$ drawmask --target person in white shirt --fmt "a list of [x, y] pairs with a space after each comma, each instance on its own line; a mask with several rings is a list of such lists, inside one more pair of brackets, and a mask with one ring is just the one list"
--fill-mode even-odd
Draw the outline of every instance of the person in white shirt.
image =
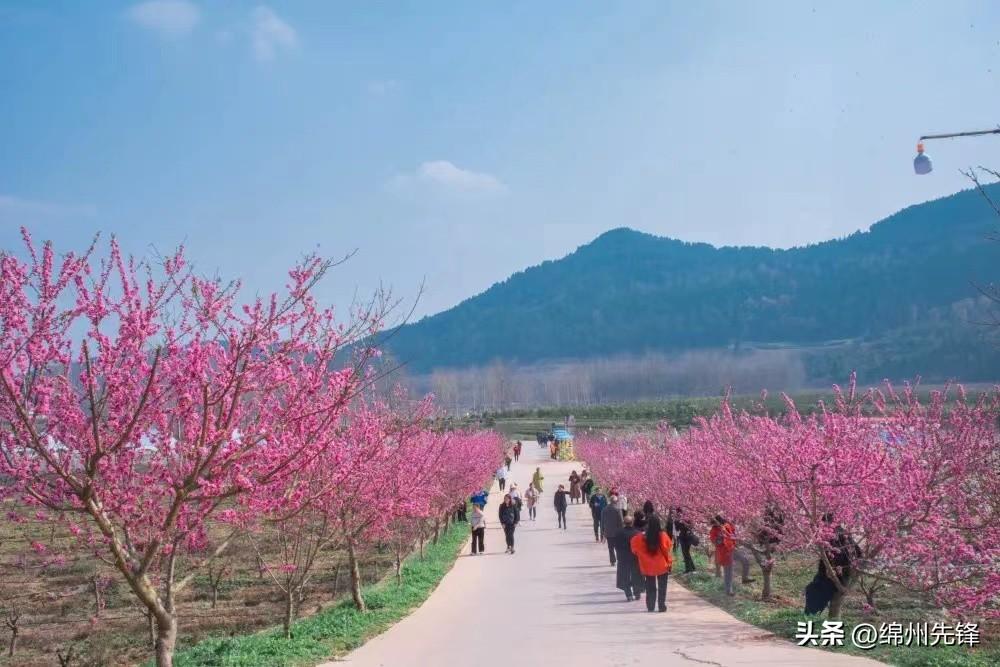
[[505, 465], [501, 465], [496, 472], [496, 477], [498, 481], [500, 491], [503, 492], [505, 488], [508, 471]]
[[470, 522], [472, 537], [471, 554], [475, 555], [484, 553], [484, 536], [486, 524], [484, 511], [480, 506], [474, 505], [471, 513]]

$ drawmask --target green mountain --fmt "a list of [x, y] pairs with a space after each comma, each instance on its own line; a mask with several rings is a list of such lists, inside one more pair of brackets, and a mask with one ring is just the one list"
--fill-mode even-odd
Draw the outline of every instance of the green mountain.
[[[863, 232], [813, 245], [784, 250], [761, 247], [719, 247], [658, 237], [625, 228], [612, 229], [562, 259], [526, 269], [446, 311], [405, 326], [387, 343], [392, 353], [415, 371], [488, 364], [495, 359], [517, 363], [726, 348], [736, 352], [757, 347], [792, 347], [807, 350], [810, 379], [827, 379], [862, 364], [870, 375], [960, 376], [968, 380], [1000, 379], [1000, 358], [988, 328], [975, 324], [987, 316], [989, 302], [976, 287], [1000, 279], [1000, 245], [987, 237], [1000, 229], [997, 216], [977, 191], [964, 192], [904, 209]], [[1000, 201], [1000, 185], [989, 190]]]

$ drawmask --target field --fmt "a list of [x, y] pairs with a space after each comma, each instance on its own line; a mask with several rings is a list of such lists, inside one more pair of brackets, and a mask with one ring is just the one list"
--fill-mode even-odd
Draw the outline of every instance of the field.
[[[0, 604], [6, 621], [19, 614], [16, 651], [12, 659], [6, 656], [11, 635], [9, 628], [3, 642], [4, 664], [20, 667], [46, 667], [59, 664], [57, 651], [74, 653], [66, 667], [129, 665], [141, 663], [151, 657], [152, 643], [148, 622], [120, 576], [106, 563], [96, 567], [93, 559], [64, 562], [50, 547], [43, 553], [33, 550], [30, 537], [7, 529], [0, 542]], [[256, 546], [246, 538], [238, 539], [214, 567], [199, 572], [177, 601], [180, 612], [179, 645], [181, 649], [213, 636], [231, 636], [255, 632], [281, 623], [284, 599], [268, 575], [258, 567], [257, 548], [268, 558], [275, 547], [266, 535], [257, 539]], [[311, 615], [329, 606], [348, 592], [349, 578], [342, 552], [334, 550], [324, 551], [300, 606], [300, 616]], [[393, 554], [388, 551], [370, 551], [362, 562], [362, 579], [370, 584], [393, 572]], [[59, 544], [60, 535], [44, 534], [45, 544]]]
[[178, 654], [176, 661], [177, 667], [309, 667], [324, 659], [340, 656], [362, 644], [369, 638], [383, 631], [402, 618], [425, 600], [452, 566], [459, 550], [468, 537], [466, 524], [455, 524], [442, 534], [438, 542], [427, 546], [424, 554], [411, 556], [403, 566], [401, 583], [390, 577], [368, 586], [363, 592], [369, 609], [365, 612], [357, 612], [350, 599], [345, 599], [294, 625], [292, 640], [285, 639], [278, 629], [241, 637], [210, 639]]
[[[549, 430], [553, 423], [562, 425], [567, 416], [573, 415], [577, 432], [598, 431], [625, 431], [649, 429], [664, 421], [679, 429], [690, 426], [694, 418], [714, 414], [721, 404], [722, 396], [712, 397], [682, 397], [659, 400], [614, 404], [513, 409], [469, 415], [459, 422], [498, 429], [509, 437], [533, 441], [537, 432]], [[741, 395], [730, 397], [733, 409], [755, 412], [765, 409], [772, 414], [783, 414], [787, 409], [783, 396], [772, 392], [762, 401], [760, 395]], [[797, 391], [791, 398], [801, 413], [808, 414], [816, 410], [820, 401], [831, 403], [835, 396], [830, 390]], [[943, 389], [940, 385], [921, 385], [917, 393], [923, 400], [933, 391]], [[989, 385], [965, 385], [971, 393], [989, 389]]]

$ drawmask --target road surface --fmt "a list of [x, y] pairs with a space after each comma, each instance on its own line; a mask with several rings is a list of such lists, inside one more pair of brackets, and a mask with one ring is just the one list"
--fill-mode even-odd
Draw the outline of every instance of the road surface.
[[549, 462], [547, 450], [525, 441], [521, 462], [512, 465], [511, 477], [525, 490], [536, 466], [540, 466], [545, 479], [536, 522], [528, 522], [526, 509], [515, 535], [517, 553], [506, 556], [504, 538], [496, 516], [501, 495], [495, 483], [487, 507], [486, 556], [470, 556], [468, 543], [454, 566], [428, 600], [410, 616], [339, 661], [326, 663], [322, 667], [489, 667], [555, 667], [559, 665], [615, 667], [642, 665], [766, 665], [850, 667], [881, 664], [869, 659], [799, 647], [738, 620], [670, 581], [667, 613], [647, 613], [644, 602], [627, 602], [615, 585], [615, 568], [610, 565], [606, 546], [594, 541], [589, 508], [583, 505], [569, 505], [569, 530], [557, 530], [552, 498], [558, 483], [565, 481], [571, 470], [581, 468], [578, 462]]

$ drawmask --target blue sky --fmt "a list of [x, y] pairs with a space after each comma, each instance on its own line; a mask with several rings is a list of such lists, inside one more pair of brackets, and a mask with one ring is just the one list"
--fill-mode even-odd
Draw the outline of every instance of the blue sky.
[[285, 268], [304, 252], [359, 253], [324, 285], [324, 298], [342, 304], [382, 283], [409, 299], [426, 280], [420, 315], [444, 309], [529, 265], [564, 255], [607, 229], [623, 226], [687, 240], [787, 247], [845, 235], [903, 207], [967, 187], [958, 169], [977, 164], [1000, 167], [1000, 136], [927, 145], [937, 171], [918, 179], [910, 167], [916, 137], [925, 132], [989, 128], [1000, 122], [1000, 5], [990, 2], [648, 2], [276, 2], [265, 4], [231, 1], [63, 2], [0, 0], [0, 248], [15, 249], [20, 224], [65, 249], [82, 245], [97, 231], [117, 234], [128, 249], [139, 254], [184, 242], [203, 271], [244, 278], [253, 290], [283, 284]]

